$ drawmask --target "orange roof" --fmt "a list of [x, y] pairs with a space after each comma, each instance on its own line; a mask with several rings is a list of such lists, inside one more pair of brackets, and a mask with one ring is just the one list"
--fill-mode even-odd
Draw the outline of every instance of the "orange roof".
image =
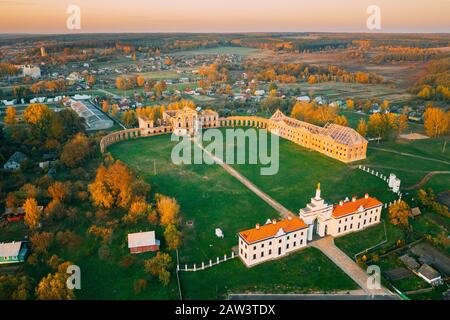
[[303, 220], [297, 217], [290, 218], [279, 221], [275, 223], [270, 223], [263, 225], [258, 228], [249, 229], [249, 230], [242, 231], [238, 234], [248, 243], [252, 243], [267, 239], [275, 236], [281, 227], [285, 233], [287, 233], [295, 231], [307, 227]]
[[341, 205], [339, 204], [335, 205], [333, 209], [332, 216], [336, 218], [357, 212], [357, 211], [361, 205], [365, 209], [372, 208], [383, 204], [381, 202], [375, 198], [369, 197], [365, 198], [364, 196], [363, 198], [357, 199], [354, 201], [349, 201], [345, 202]]

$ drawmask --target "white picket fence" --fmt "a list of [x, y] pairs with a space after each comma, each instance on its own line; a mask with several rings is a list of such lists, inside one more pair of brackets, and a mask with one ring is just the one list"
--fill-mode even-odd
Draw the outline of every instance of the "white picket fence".
[[186, 264], [183, 265], [177, 264], [177, 269], [178, 271], [191, 272], [201, 271], [207, 269], [233, 259], [237, 257], [233, 251], [232, 250], [231, 255], [232, 256], [227, 256], [227, 254], [224, 254], [223, 258], [221, 260], [218, 256], [214, 262], [211, 258], [208, 262], [202, 262], [202, 263], [197, 265], [197, 264], [190, 265]]
[[[381, 173], [378, 172], [365, 166], [359, 165], [358, 168], [363, 171], [375, 176], [381, 179], [389, 185], [389, 178]], [[394, 192], [399, 198], [400, 200], [402, 195], [401, 191], [397, 191], [399, 192]]]

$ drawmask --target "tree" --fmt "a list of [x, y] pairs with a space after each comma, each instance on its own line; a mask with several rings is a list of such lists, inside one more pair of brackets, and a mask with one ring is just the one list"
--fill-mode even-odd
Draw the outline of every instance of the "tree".
[[63, 272], [59, 271], [52, 274], [49, 274], [40, 281], [36, 289], [36, 295], [38, 300], [72, 300], [75, 298], [74, 291], [68, 288], [66, 284], [69, 275]]
[[347, 118], [343, 115], [342, 115], [335, 117], [334, 123], [342, 126], [348, 126], [348, 122]]
[[450, 112], [446, 112], [439, 108], [430, 107], [425, 110], [424, 116], [424, 125], [427, 135], [431, 137], [438, 137], [447, 133], [449, 128], [450, 118]]
[[145, 83], [145, 78], [142, 76], [137, 76], [136, 82], [139, 87], [143, 87]]
[[397, 117], [397, 124], [396, 126], [398, 130], [399, 135], [400, 134], [405, 131], [408, 127], [409, 126], [408, 122], [408, 118], [406, 114], [402, 114]]
[[129, 168], [120, 161], [115, 161], [109, 168], [105, 168], [102, 164], [97, 170], [96, 177], [93, 183], [88, 186], [89, 191], [91, 195], [92, 200], [96, 206], [101, 206], [105, 208], [111, 208], [115, 206], [124, 208], [128, 208], [132, 199], [133, 193], [133, 177]]
[[48, 128], [50, 127], [51, 115], [52, 111], [48, 107], [47, 105], [38, 103], [28, 104], [28, 107], [24, 110], [23, 115], [24, 119], [40, 136], [44, 136], [47, 132]]
[[14, 107], [8, 106], [6, 110], [6, 114], [4, 118], [4, 123], [7, 125], [15, 125], [16, 123], [16, 110]]
[[149, 273], [153, 276], [158, 277], [165, 287], [170, 283], [170, 273], [168, 270], [172, 261], [172, 259], [169, 254], [160, 252], [159, 251], [155, 257], [144, 261], [144, 265], [145, 271]]
[[122, 115], [121, 119], [125, 126], [127, 127], [131, 127], [136, 125], [138, 121], [135, 111], [131, 110], [126, 110]]
[[405, 226], [409, 226], [409, 222], [408, 218], [410, 213], [410, 209], [409, 205], [405, 202], [401, 200], [399, 200], [394, 204], [389, 207], [389, 214], [390, 220], [393, 225]]
[[104, 113], [108, 113], [110, 108], [109, 104], [107, 100], [103, 100], [102, 103], [102, 110]]
[[85, 159], [90, 153], [90, 143], [88, 138], [83, 134], [79, 133], [65, 144], [60, 158], [62, 163], [68, 167], [73, 168], [82, 163]]
[[48, 191], [53, 200], [57, 200], [61, 202], [63, 202], [68, 198], [71, 196], [71, 185], [69, 181], [63, 182], [59, 181], [55, 181], [48, 187]]
[[123, 218], [125, 222], [135, 223], [140, 219], [145, 217], [149, 211], [150, 207], [146, 202], [144, 198], [138, 198], [131, 203], [130, 208], [127, 215]]
[[44, 232], [40, 233], [34, 233], [30, 238], [31, 243], [32, 245], [33, 251], [38, 253], [41, 254], [47, 254], [48, 250], [51, 245], [53, 241], [53, 234], [49, 232]]
[[351, 111], [354, 110], [354, 101], [351, 99], [347, 99], [346, 103], [347, 109], [347, 110]]
[[176, 226], [174, 224], [170, 224], [166, 226], [164, 233], [164, 237], [169, 249], [174, 250], [178, 249], [181, 244], [181, 236], [182, 236], [181, 232], [177, 230]]
[[33, 198], [27, 198], [23, 207], [25, 212], [25, 216], [24, 219], [26, 224], [32, 229], [36, 229], [39, 225], [40, 220], [41, 216], [41, 211], [38, 207], [37, 201]]
[[156, 208], [160, 216], [160, 221], [161, 225], [165, 225], [174, 224], [177, 222], [180, 208], [175, 198], [172, 198], [167, 196], [156, 194]]

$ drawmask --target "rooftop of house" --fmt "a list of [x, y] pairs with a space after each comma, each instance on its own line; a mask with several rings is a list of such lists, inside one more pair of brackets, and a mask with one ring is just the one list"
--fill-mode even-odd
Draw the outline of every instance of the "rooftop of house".
[[20, 163], [26, 160], [27, 158], [27, 156], [21, 152], [20, 151], [16, 151], [8, 160], [7, 162], [13, 162]]
[[307, 228], [307, 226], [303, 220], [297, 217], [290, 217], [281, 221], [271, 220], [273, 221], [268, 220], [266, 224], [262, 226], [256, 225], [256, 227], [252, 229], [242, 231], [238, 234], [248, 243], [253, 243], [270, 238], [275, 237], [281, 229], [284, 233], [288, 233], [305, 228]]
[[441, 276], [438, 271], [437, 271], [433, 268], [427, 264], [424, 264], [416, 271], [426, 278], [430, 280], [436, 279], [441, 277]]
[[0, 243], [0, 256], [5, 257], [18, 256], [21, 248], [22, 242], [18, 242]]
[[146, 232], [132, 233], [128, 234], [128, 248], [142, 247], [145, 246], [159, 245], [159, 240], [156, 240], [155, 235], [155, 231], [148, 231]]
[[342, 202], [342, 201], [338, 204], [334, 205], [333, 209], [332, 216], [336, 218], [351, 214], [359, 211], [361, 207], [365, 210], [376, 207], [382, 205], [382, 202], [381, 202], [375, 198], [369, 197], [367, 193], [364, 198], [357, 199], [354, 196], [351, 201]]

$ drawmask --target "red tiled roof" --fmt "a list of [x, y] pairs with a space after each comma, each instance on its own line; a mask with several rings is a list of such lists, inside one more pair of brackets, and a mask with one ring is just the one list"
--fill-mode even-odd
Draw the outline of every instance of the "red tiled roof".
[[335, 205], [333, 209], [332, 216], [336, 218], [357, 212], [357, 211], [361, 205], [364, 209], [372, 208], [383, 204], [381, 202], [375, 198], [370, 197], [366, 198], [364, 197], [353, 201], [349, 201], [345, 202], [341, 205], [339, 204]]
[[290, 218], [279, 221], [275, 223], [270, 223], [263, 225], [258, 228], [249, 229], [249, 230], [242, 231], [238, 234], [248, 243], [252, 243], [267, 239], [275, 236], [281, 227], [285, 233], [287, 233], [308, 227], [303, 220], [297, 217]]

